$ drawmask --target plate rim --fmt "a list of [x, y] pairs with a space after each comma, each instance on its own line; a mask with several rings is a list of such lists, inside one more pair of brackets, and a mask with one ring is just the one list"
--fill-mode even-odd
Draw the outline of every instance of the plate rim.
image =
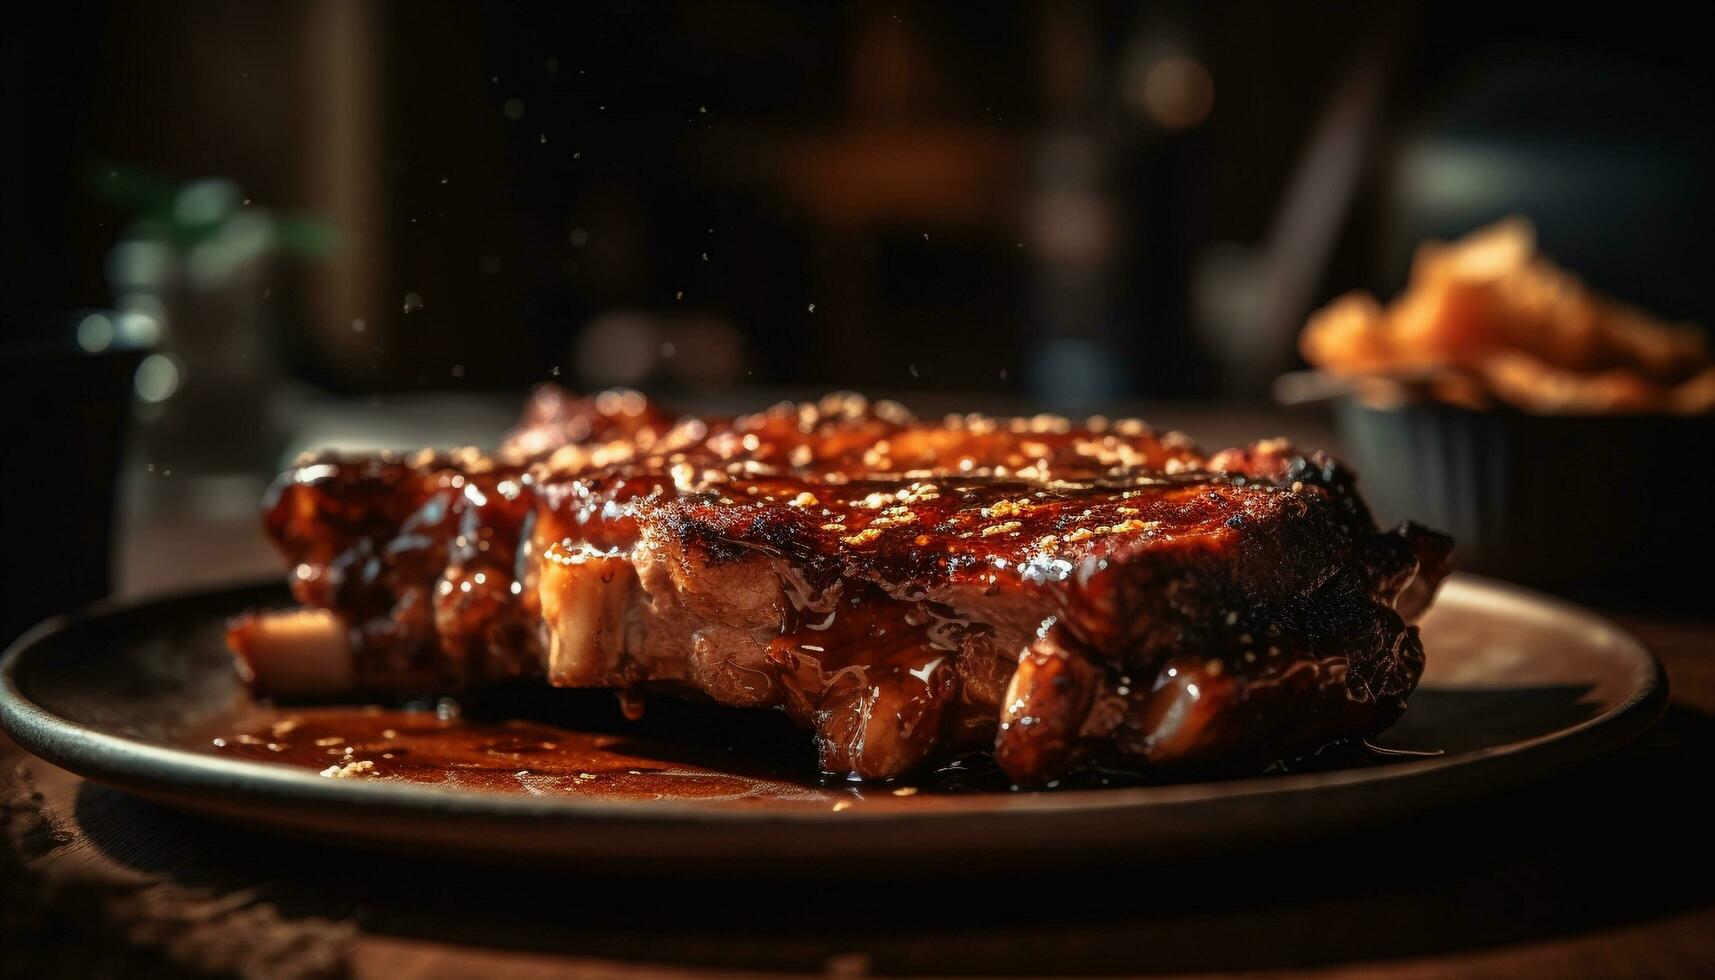
[[567, 824], [620, 820], [660, 826], [690, 824], [847, 826], [975, 819], [1012, 820], [1210, 805], [1233, 800], [1290, 797], [1361, 786], [1387, 786], [1456, 770], [1468, 770], [1559, 747], [1562, 759], [1544, 758], [1544, 775], [1571, 762], [1564, 750], [1597, 735], [1609, 735], [1614, 748], [1647, 731], [1667, 710], [1669, 679], [1657, 655], [1635, 635], [1597, 612], [1532, 589], [1476, 575], [1457, 573], [1442, 588], [1524, 602], [1557, 617], [1571, 617], [1609, 630], [1645, 669], [1645, 680], [1624, 701], [1598, 714], [1555, 731], [1455, 755], [1396, 762], [1384, 766], [1150, 786], [986, 795], [981, 807], [885, 808], [743, 808], [677, 800], [639, 801], [578, 797], [543, 797], [447, 790], [427, 785], [330, 780], [300, 768], [219, 757], [100, 732], [52, 712], [29, 697], [18, 684], [19, 667], [35, 648], [57, 635], [101, 619], [163, 613], [176, 606], [281, 589], [277, 580], [261, 580], [98, 602], [49, 618], [26, 631], [0, 654], [0, 727], [26, 751], [90, 780], [135, 792], [242, 794], [252, 800], [281, 798], [332, 810], [383, 808], [402, 815], [448, 814], [465, 817], [533, 822], [557, 819]]

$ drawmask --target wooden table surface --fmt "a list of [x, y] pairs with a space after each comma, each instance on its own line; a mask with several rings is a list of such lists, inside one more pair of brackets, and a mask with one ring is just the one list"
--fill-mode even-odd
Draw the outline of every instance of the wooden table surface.
[[[1660, 656], [1669, 673], [1673, 705], [1658, 728], [1612, 758], [1476, 803], [1302, 846], [1168, 864], [1099, 867], [1052, 874], [861, 882], [838, 877], [842, 855], [830, 855], [827, 874], [794, 881], [601, 877], [401, 859], [275, 838], [172, 812], [97, 785], [23, 754], [0, 735], [0, 976], [485, 977], [740, 976], [752, 972], [852, 975], [1193, 975], [1242, 971], [1268, 977], [1715, 976], [1715, 807], [1708, 792], [1715, 769], [1715, 622], [1609, 611]], [[122, 593], [220, 582], [275, 569], [251, 522], [183, 524], [160, 520], [130, 527], [121, 563]]]

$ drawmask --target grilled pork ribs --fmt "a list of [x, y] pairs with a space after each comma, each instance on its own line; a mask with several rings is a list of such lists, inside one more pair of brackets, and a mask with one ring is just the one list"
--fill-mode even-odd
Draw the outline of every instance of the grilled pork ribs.
[[1448, 571], [1449, 538], [1412, 524], [1379, 532], [1341, 464], [1276, 440], [1202, 456], [1185, 438], [1128, 421], [957, 417], [922, 423], [897, 406], [845, 395], [731, 419], [671, 418], [632, 392], [582, 398], [544, 387], [500, 452], [308, 458], [280, 479], [264, 512], [267, 529], [293, 567], [292, 589], [306, 611], [243, 617], [229, 634], [243, 671], [264, 694], [437, 693], [528, 675], [562, 686], [677, 692], [735, 706], [777, 708], [815, 735], [823, 771], [875, 779], [899, 777], [948, 752], [985, 747], [1016, 784], [1041, 786], [1085, 764], [1160, 770], [1258, 765], [1385, 728], [1400, 715], [1424, 665], [1415, 619]]

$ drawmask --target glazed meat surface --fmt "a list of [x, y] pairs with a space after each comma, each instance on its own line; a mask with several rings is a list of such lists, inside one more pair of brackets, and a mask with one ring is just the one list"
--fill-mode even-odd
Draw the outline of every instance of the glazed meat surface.
[[[1274, 440], [1204, 457], [1185, 438], [1126, 421], [957, 417], [923, 423], [896, 406], [843, 395], [732, 419], [669, 418], [632, 393], [583, 398], [544, 388], [499, 453], [309, 459], [282, 478], [266, 511], [267, 526], [294, 568], [293, 589], [304, 605], [332, 612], [359, 689], [434, 693], [508, 677], [542, 675], [552, 684], [677, 692], [736, 706], [777, 708], [814, 733], [825, 772], [895, 778], [954, 750], [987, 748], [1017, 784], [1046, 784], [1085, 764], [1156, 770], [1251, 767], [1387, 727], [1403, 709], [1421, 671], [1424, 653], [1413, 625], [1447, 568], [1448, 539], [1412, 525], [1378, 532], [1341, 465]], [[233, 644], [259, 678], [271, 673], [256, 654], [265, 620], [235, 626]]]

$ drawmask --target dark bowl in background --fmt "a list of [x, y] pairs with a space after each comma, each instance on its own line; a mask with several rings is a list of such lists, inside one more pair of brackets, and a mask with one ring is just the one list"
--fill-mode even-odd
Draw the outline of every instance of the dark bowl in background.
[[32, 342], [0, 343], [0, 470], [5, 480], [5, 498], [0, 503], [0, 536], [8, 554], [0, 569], [0, 645], [43, 619], [107, 595], [110, 591], [120, 464], [132, 413], [133, 377], [147, 349], [115, 343], [96, 354], [79, 348], [66, 329]]
[[1347, 396], [1336, 403], [1336, 425], [1347, 456], [1378, 519], [1388, 523], [1410, 518], [1455, 536], [1454, 567], [1574, 594], [1707, 609], [1711, 551], [1715, 546], [1715, 416], [1540, 416], [1505, 410], [1477, 411], [1427, 401], [1379, 408]]

